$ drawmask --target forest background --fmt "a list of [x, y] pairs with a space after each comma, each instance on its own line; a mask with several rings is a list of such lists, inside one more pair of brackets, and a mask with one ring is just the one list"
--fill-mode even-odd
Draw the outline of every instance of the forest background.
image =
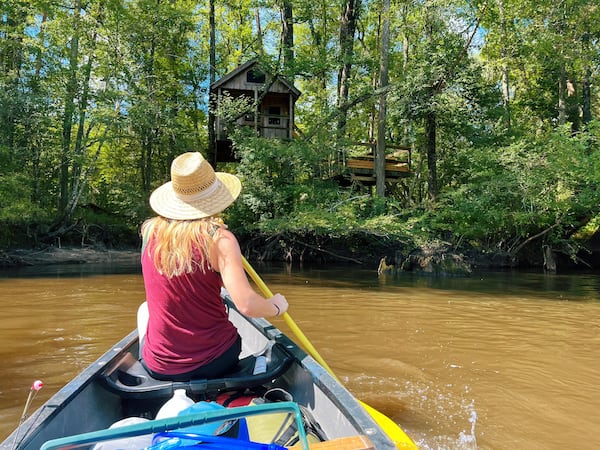
[[[147, 200], [151, 190], [169, 179], [170, 161], [183, 151], [198, 150], [210, 157], [214, 116], [233, 122], [253, 104], [232, 101], [213, 108], [209, 98], [209, 84], [249, 60], [257, 57], [265, 71], [289, 80], [303, 93], [296, 104], [296, 137], [290, 141], [264, 140], [240, 128], [231, 131], [238, 162], [220, 166], [218, 170], [234, 172], [243, 180], [243, 194], [226, 213], [227, 224], [237, 233], [246, 253], [264, 259], [365, 261], [386, 256], [399, 264], [412, 252], [432, 249], [494, 261], [498, 265], [544, 264], [551, 269], [553, 260], [577, 262], [584, 268], [594, 264], [591, 254], [600, 224], [600, 99], [597, 88], [600, 74], [600, 6], [593, 0], [335, 0], [241, 0], [196, 2], [180, 0], [65, 0], [61, 2], [2, 0], [0, 18], [0, 248], [76, 245], [126, 248], [139, 245], [139, 224], [152, 215]], [[380, 181], [373, 187], [348, 185], [335, 163], [340, 154], [351, 154], [357, 142], [384, 142], [411, 147], [411, 176], [389, 185]], [[380, 143], [376, 155], [386, 150]]]

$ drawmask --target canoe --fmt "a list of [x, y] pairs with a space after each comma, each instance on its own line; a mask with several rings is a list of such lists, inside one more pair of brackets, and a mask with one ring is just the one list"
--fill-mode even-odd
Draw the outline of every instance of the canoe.
[[[231, 300], [225, 299], [230, 319], [238, 329], [243, 342], [240, 363], [234, 372], [222, 378], [176, 382], [155, 380], [150, 377], [138, 360], [139, 344], [137, 329], [130, 333], [48, 400], [0, 444], [0, 450], [44, 450], [82, 448], [168, 448], [169, 442], [179, 449], [202, 441], [200, 448], [263, 448], [267, 449], [294, 448], [363, 450], [368, 449], [397, 449], [396, 445], [350, 393], [307, 353], [267, 320], [248, 318], [237, 312]], [[196, 403], [174, 417], [156, 418], [157, 413], [181, 390]], [[130, 447], [121, 446], [109, 447], [117, 440], [130, 442]], [[284, 427], [287, 437], [294, 434], [294, 440], [281, 441], [281, 431]], [[152, 438], [152, 446], [139, 443], [148, 438]], [[278, 440], [274, 442], [258, 442], [266, 437]]]

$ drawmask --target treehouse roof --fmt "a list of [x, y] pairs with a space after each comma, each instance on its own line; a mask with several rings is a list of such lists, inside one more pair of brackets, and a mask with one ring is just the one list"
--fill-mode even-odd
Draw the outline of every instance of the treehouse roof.
[[[264, 86], [267, 80], [246, 75], [253, 72], [260, 74], [265, 74], [262, 69], [255, 70], [258, 65], [257, 59], [252, 59], [222, 77], [211, 85], [211, 91], [215, 91], [219, 88], [245, 90], [253, 90], [258, 86]], [[280, 76], [276, 76], [274, 81], [269, 87], [269, 92], [284, 93], [289, 93], [293, 96], [295, 101], [302, 93], [291, 83]]]

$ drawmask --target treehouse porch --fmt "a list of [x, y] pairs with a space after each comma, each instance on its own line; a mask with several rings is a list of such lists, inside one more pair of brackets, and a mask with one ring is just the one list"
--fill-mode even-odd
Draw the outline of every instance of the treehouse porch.
[[[357, 143], [352, 149], [341, 154], [341, 164], [350, 178], [350, 182], [369, 186], [376, 184], [375, 161], [375, 153], [377, 144], [373, 142]], [[386, 183], [397, 183], [400, 179], [410, 177], [412, 173], [411, 168], [412, 148], [407, 146], [392, 144], [386, 144], [385, 173], [385, 179]]]

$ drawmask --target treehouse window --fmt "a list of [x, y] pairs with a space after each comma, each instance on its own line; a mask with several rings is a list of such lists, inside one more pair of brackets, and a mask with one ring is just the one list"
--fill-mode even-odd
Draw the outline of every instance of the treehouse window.
[[265, 83], [266, 79], [266, 75], [262, 72], [257, 70], [249, 70], [246, 74], [246, 81], [249, 83]]
[[[281, 108], [278, 106], [270, 106], [268, 109], [268, 115], [271, 116], [280, 116], [281, 114]], [[280, 117], [269, 117], [268, 121], [269, 125], [280, 125], [281, 121]]]

